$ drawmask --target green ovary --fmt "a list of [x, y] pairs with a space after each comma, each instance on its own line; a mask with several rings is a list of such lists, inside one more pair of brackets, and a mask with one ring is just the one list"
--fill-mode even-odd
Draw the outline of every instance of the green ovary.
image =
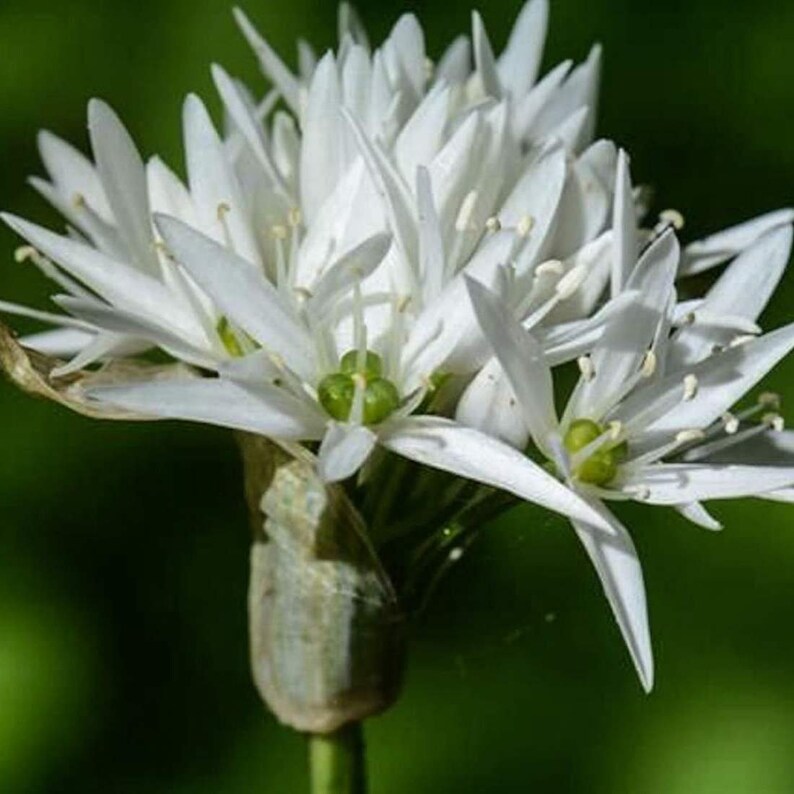
[[[608, 441], [578, 465], [574, 472], [574, 476], [582, 482], [601, 486], [609, 484], [617, 474], [618, 466], [625, 458], [627, 453], [627, 445], [625, 441], [611, 447]], [[571, 423], [563, 439], [566, 450], [572, 455], [583, 449], [606, 432], [605, 428], [595, 421], [588, 419], [577, 419]]]
[[398, 408], [400, 400], [398, 390], [392, 382], [382, 376], [382, 360], [377, 354], [367, 350], [359, 367], [359, 352], [354, 350], [346, 353], [340, 361], [340, 371], [324, 377], [318, 387], [318, 398], [320, 403], [330, 416], [339, 421], [347, 421], [350, 417], [356, 389], [355, 378], [360, 376], [365, 382], [363, 401], [363, 423], [367, 425], [377, 424], [383, 421]]

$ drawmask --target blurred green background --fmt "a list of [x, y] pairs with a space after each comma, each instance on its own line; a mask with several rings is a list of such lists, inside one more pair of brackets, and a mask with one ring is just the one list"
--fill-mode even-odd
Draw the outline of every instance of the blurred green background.
[[[373, 794], [416, 792], [607, 792], [611, 794], [783, 794], [794, 790], [794, 511], [784, 506], [746, 502], [714, 507], [729, 528], [721, 535], [699, 531], [665, 510], [624, 510], [645, 565], [658, 672], [655, 694], [644, 697], [586, 558], [565, 523], [523, 508], [493, 526], [443, 583], [432, 611], [418, 628], [405, 698], [369, 728]], [[278, 727], [257, 702], [246, 667], [245, 602], [248, 533], [236, 449], [224, 431], [171, 424], [130, 426], [94, 423], [1, 386], [0, 403], [0, 789], [3, 794], [119, 793], [234, 794], [300, 792], [305, 784], [302, 739]], [[726, 4], [717, 0], [554, 0], [546, 64], [585, 55], [592, 40], [601, 40], [606, 51], [600, 130], [632, 151], [634, 175], [658, 188], [658, 209], [674, 205], [688, 217], [687, 238], [792, 202], [794, 168], [794, 4], [773, 0]], [[260, 89], [264, 86], [223, 0], [2, 0], [0, 7], [0, 206], [45, 221], [55, 219], [24, 184], [25, 176], [39, 171], [33, 136], [41, 125], [84, 145], [86, 100], [100, 94], [119, 110], [147, 155], [157, 150], [178, 165], [180, 100], [190, 89], [214, 99], [207, 64], [216, 59]], [[335, 4], [318, 0], [250, 0], [244, 6], [286, 55], [301, 34], [321, 48], [334, 41]], [[470, 23], [468, 3], [416, 0], [433, 53]], [[13, 236], [2, 229], [2, 297], [43, 302], [48, 288], [30, 270], [12, 263]], [[496, 44], [502, 44], [520, 1], [484, 0], [479, 4]], [[404, 8], [391, 0], [357, 4], [376, 40]], [[769, 327], [789, 320], [794, 291], [792, 273], [764, 319]], [[778, 368], [768, 386], [792, 393], [794, 361]]]

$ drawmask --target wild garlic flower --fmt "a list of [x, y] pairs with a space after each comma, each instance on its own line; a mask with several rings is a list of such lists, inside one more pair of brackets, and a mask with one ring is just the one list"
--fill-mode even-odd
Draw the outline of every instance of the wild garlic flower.
[[[96, 416], [185, 419], [228, 427], [271, 440], [312, 472], [295, 475], [286, 462], [273, 511], [317, 531], [325, 514], [290, 514], [293, 490], [314, 505], [342, 503], [357, 527], [373, 493], [380, 502], [373, 514], [389, 513], [408, 483], [433, 501], [422, 529], [432, 540], [454, 509], [491, 506], [495, 488], [569, 516], [595, 564], [646, 688], [652, 684], [652, 668], [641, 573], [629, 536], [603, 502], [631, 498], [673, 506], [699, 524], [714, 526], [701, 501], [748, 493], [788, 500], [794, 488], [794, 470], [775, 447], [774, 466], [721, 462], [728, 451], [756, 450], [780, 421], [766, 407], [729, 415], [729, 408], [790, 349], [794, 337], [789, 327], [760, 337], [757, 319], [783, 272], [790, 244], [792, 212], [783, 209], [678, 249], [679, 214], [668, 210], [652, 228], [643, 228], [644, 196], [631, 183], [628, 155], [610, 141], [594, 139], [600, 59], [598, 46], [577, 68], [568, 60], [538, 79], [548, 17], [548, 0], [530, 0], [520, 14], [504, 52], [496, 58], [479, 15], [474, 14], [471, 35], [457, 38], [436, 64], [428, 61], [421, 26], [405, 14], [374, 51], [350, 6], [341, 6], [339, 48], [319, 58], [301, 41], [298, 75], [291, 72], [241, 11], [235, 14], [273, 89], [261, 100], [218, 65], [211, 71], [226, 114], [228, 134], [220, 136], [200, 98], [188, 96], [183, 111], [186, 183], [157, 156], [145, 162], [121, 121], [105, 103], [94, 99], [87, 108], [93, 161], [47, 131], [38, 140], [48, 179], [33, 178], [32, 185], [66, 218], [65, 236], [9, 214], [2, 218], [27, 241], [17, 258], [30, 261], [58, 286], [53, 313], [0, 302], [0, 311], [42, 321], [58, 329], [16, 341], [0, 326], [0, 357], [22, 386]], [[553, 410], [551, 368], [577, 359], [583, 375], [561, 418]], [[676, 280], [734, 260], [706, 296], [678, 301]], [[167, 368], [138, 365], [133, 358], [156, 348], [175, 362]], [[358, 538], [374, 571], [383, 572], [368, 539]], [[421, 465], [412, 470], [383, 450]], [[523, 454], [531, 437], [537, 455]]]
[[[517, 405], [533, 449], [563, 483], [590, 504], [610, 526], [608, 532], [573, 518], [572, 524], [594, 564], [645, 689], [653, 687], [653, 665], [641, 568], [630, 536], [604, 502], [629, 500], [674, 507], [692, 522], [710, 529], [720, 528], [701, 503], [708, 500], [754, 496], [789, 500], [794, 481], [794, 454], [775, 440], [782, 427], [777, 397], [762, 394], [757, 405], [731, 414], [731, 410], [775, 364], [794, 348], [794, 324], [760, 336], [755, 322], [769, 299], [789, 259], [793, 229], [787, 223], [768, 230], [731, 263], [702, 300], [677, 306], [673, 282], [680, 265], [680, 250], [673, 231], [667, 230], [647, 247], [625, 283], [635, 298], [609, 320], [600, 339], [580, 362], [581, 376], [560, 417], [556, 414], [551, 369], [540, 346], [493, 293], [472, 279], [468, 284], [475, 309]], [[766, 440], [766, 457], [744, 457], [748, 443]]]

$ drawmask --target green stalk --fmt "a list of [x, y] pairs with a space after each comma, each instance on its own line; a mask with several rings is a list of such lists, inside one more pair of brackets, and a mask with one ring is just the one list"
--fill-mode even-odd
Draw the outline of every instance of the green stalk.
[[309, 760], [311, 784], [311, 794], [367, 794], [364, 743], [361, 723], [351, 723], [330, 734], [315, 734], [309, 736]]

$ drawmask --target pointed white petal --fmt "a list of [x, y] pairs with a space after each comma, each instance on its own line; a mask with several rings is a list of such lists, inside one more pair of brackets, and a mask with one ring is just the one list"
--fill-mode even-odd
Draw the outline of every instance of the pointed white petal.
[[506, 47], [499, 60], [498, 67], [501, 83], [515, 98], [523, 97], [535, 83], [540, 66], [548, 27], [549, 5], [548, 0], [528, 0], [519, 15], [511, 33]]
[[614, 298], [624, 289], [637, 258], [637, 220], [630, 174], [628, 156], [625, 151], [621, 149], [618, 156], [613, 213], [613, 231], [614, 249], [611, 282], [611, 293]]
[[637, 293], [637, 297], [624, 309], [610, 319], [592, 356], [596, 376], [588, 381], [581, 381], [569, 403], [568, 413], [572, 416], [587, 416], [598, 418], [610, 407], [615, 395], [620, 392], [625, 382], [637, 372], [646, 353], [652, 345], [671, 299], [674, 281], [679, 259], [679, 247], [674, 234], [668, 232], [652, 244], [642, 257], [629, 278], [627, 289]]
[[85, 299], [68, 296], [55, 296], [54, 302], [76, 316], [111, 334], [119, 336], [127, 336], [147, 341], [160, 347], [180, 359], [197, 366], [212, 368], [219, 357], [199, 347], [175, 333], [166, 326], [149, 318], [141, 317], [98, 301], [89, 301]]
[[472, 381], [459, 399], [454, 419], [461, 424], [479, 430], [488, 435], [499, 439], [519, 450], [525, 449], [530, 439], [529, 432], [516, 396], [497, 358], [492, 358], [480, 371]]
[[685, 518], [698, 526], [711, 531], [719, 531], [723, 529], [723, 525], [709, 513], [703, 505], [699, 502], [684, 503], [686, 504], [675, 505], [675, 509]]
[[405, 182], [412, 185], [416, 177], [417, 168], [429, 164], [443, 144], [445, 128], [447, 124], [450, 104], [450, 89], [444, 85], [439, 85], [426, 96], [401, 131], [394, 148], [395, 160]]
[[475, 11], [472, 14], [472, 37], [476, 70], [480, 78], [485, 94], [498, 99], [502, 97], [502, 87], [493, 51], [482, 19], [479, 13]]
[[11, 215], [2, 215], [3, 220], [16, 232], [26, 239], [38, 250], [110, 303], [151, 318], [168, 318], [169, 324], [183, 333], [192, 334], [197, 331], [195, 322], [160, 282], [148, 275], [125, 264], [115, 261], [87, 245], [55, 234], [41, 227]]
[[392, 239], [389, 234], [382, 233], [370, 237], [333, 263], [327, 271], [309, 288], [312, 295], [310, 302], [310, 311], [320, 314], [332, 311], [336, 299], [348, 293], [356, 283], [361, 283], [372, 274], [384, 259], [391, 245]]
[[19, 343], [25, 348], [47, 355], [59, 358], [68, 358], [73, 356], [93, 341], [95, 334], [80, 330], [76, 328], [67, 327], [24, 336], [19, 339]]
[[438, 82], [445, 82], [453, 85], [462, 83], [468, 78], [471, 67], [471, 46], [469, 40], [466, 36], [461, 35], [456, 38], [443, 53], [436, 66], [435, 77]]
[[721, 466], [706, 464], [660, 464], [647, 466], [627, 476], [621, 484], [629, 488], [640, 487], [647, 488], [645, 501], [652, 504], [669, 505], [714, 499], [727, 499], [759, 495], [767, 492], [794, 485], [794, 467], [774, 467], [731, 465]]
[[735, 327], [742, 319], [756, 321], [777, 287], [788, 263], [792, 242], [792, 226], [783, 224], [763, 234], [733, 261], [711, 288], [702, 302], [691, 311], [695, 322], [681, 329], [676, 336], [670, 353], [669, 366], [680, 367], [693, 364], [708, 355], [714, 346], [727, 344], [738, 329], [742, 333], [758, 333], [751, 325], [746, 331]]
[[212, 64], [212, 77], [227, 112], [262, 167], [264, 172], [275, 189], [283, 192], [283, 184], [268, 151], [262, 129], [255, 115], [255, 109], [249, 105], [245, 96], [237, 85], [223, 68], [216, 64]]
[[234, 12], [235, 18], [242, 32], [259, 59], [261, 67], [264, 73], [279, 91], [292, 112], [296, 114], [300, 113], [300, 85], [298, 80], [256, 29], [241, 9], [235, 7]]
[[385, 202], [396, 242], [408, 267], [414, 263], [417, 250], [417, 222], [414, 214], [412, 197], [403, 180], [380, 150], [370, 141], [357, 119], [347, 112], [343, 111], [352, 131], [370, 174]]
[[673, 434], [682, 429], [705, 428], [727, 411], [772, 369], [776, 364], [794, 348], [794, 323], [711, 357], [690, 369], [697, 379], [698, 389], [691, 400], [678, 402], [685, 370], [669, 374], [645, 394], [638, 393], [621, 409], [619, 419], [625, 420], [648, 409], [653, 402], [672, 403], [671, 409], [648, 426], [648, 431]]
[[319, 476], [326, 482], [336, 482], [346, 479], [356, 473], [367, 460], [377, 441], [377, 436], [365, 426], [347, 425], [330, 422], [320, 447], [317, 464]]
[[190, 187], [202, 229], [216, 240], [230, 247], [240, 256], [252, 263], [259, 264], [261, 259], [257, 242], [253, 233], [239, 183], [216, 130], [202, 101], [196, 95], [189, 95], [185, 101], [183, 115], [186, 160]]
[[768, 213], [690, 244], [685, 249], [680, 275], [693, 275], [723, 263], [737, 255], [761, 236], [771, 230], [794, 222], [794, 209], [787, 208]]
[[480, 325], [505, 372], [521, 408], [525, 422], [537, 446], [543, 451], [547, 451], [549, 437], [557, 431], [557, 420], [554, 406], [552, 376], [541, 347], [534, 339], [511, 315], [509, 308], [505, 306], [488, 290], [477, 282], [467, 278], [467, 289]]
[[313, 378], [314, 368], [311, 340], [305, 328], [296, 320], [292, 311], [282, 297], [260, 272], [238, 256], [178, 220], [164, 216], [157, 216], [157, 225], [169, 249], [200, 286], [215, 302], [220, 312], [269, 350], [279, 355], [293, 371], [309, 381]]
[[446, 419], [433, 417], [411, 417], [383, 426], [379, 441], [393, 452], [426, 465], [505, 490], [521, 498], [538, 504], [566, 516], [592, 522], [596, 526], [609, 530], [609, 524], [578, 495], [550, 475], [519, 451], [474, 429], [464, 427]]
[[315, 220], [323, 204], [331, 194], [349, 165], [345, 151], [347, 131], [344, 127], [340, 113], [342, 104], [337, 65], [332, 54], [328, 53], [320, 60], [309, 87], [305, 116], [302, 122], [302, 144], [300, 168], [301, 205], [309, 224]]
[[103, 188], [117, 224], [119, 234], [127, 245], [138, 266], [153, 274], [158, 274], [159, 268], [154, 243], [144, 164], [129, 134], [113, 110], [103, 102], [95, 99], [90, 101], [88, 111], [91, 142]]
[[654, 668], [647, 614], [645, 590], [642, 572], [634, 545], [628, 533], [615, 516], [599, 503], [593, 503], [594, 507], [609, 525], [607, 533], [600, 527], [593, 527], [585, 522], [573, 521], [574, 527], [595, 568], [646, 693], [653, 688]]
[[180, 381], [152, 381], [122, 386], [96, 387], [88, 391], [90, 397], [104, 403], [163, 418], [201, 422], [260, 434], [279, 439], [300, 440], [319, 439], [324, 432], [324, 420], [305, 404], [279, 389], [263, 384], [245, 387], [222, 379], [191, 378]]
[[432, 300], [440, 293], [443, 285], [445, 264], [443, 238], [434, 198], [428, 170], [423, 166], [417, 171], [417, 204], [419, 231], [419, 244], [420, 282], [424, 287], [424, 296], [426, 300]]
[[38, 144], [40, 155], [54, 186], [66, 202], [73, 201], [76, 196], [81, 196], [85, 201], [105, 222], [112, 221], [112, 214], [97, 171], [88, 158], [70, 144], [51, 133], [45, 130], [39, 133]]

